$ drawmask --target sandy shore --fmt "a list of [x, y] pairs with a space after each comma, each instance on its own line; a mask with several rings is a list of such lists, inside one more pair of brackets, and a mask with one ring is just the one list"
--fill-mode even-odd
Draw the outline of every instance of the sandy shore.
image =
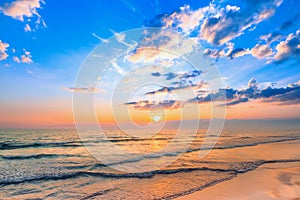
[[194, 193], [177, 198], [175, 200], [197, 200], [201, 199], [208, 200], [216, 200], [214, 199], [223, 200], [250, 200], [254, 199], [259, 200], [272, 200], [276, 199], [285, 200], [300, 200], [300, 161], [295, 163], [287, 163], [265, 164], [252, 171], [242, 174], [238, 175], [236, 178], [217, 184], [216, 185]]

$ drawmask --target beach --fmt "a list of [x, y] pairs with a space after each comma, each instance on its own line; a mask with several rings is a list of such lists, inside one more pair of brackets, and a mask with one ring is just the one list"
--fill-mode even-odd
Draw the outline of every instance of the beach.
[[267, 200], [273, 200], [277, 199], [284, 200], [300, 200], [300, 162], [293, 162], [291, 163], [281, 163], [265, 164], [252, 171], [242, 174], [238, 175], [237, 177], [227, 181], [217, 184], [213, 186], [197, 192], [177, 198], [175, 200], [196, 200], [201, 199], [212, 200], [216, 199], [225, 200], [246, 200], [250, 199]]

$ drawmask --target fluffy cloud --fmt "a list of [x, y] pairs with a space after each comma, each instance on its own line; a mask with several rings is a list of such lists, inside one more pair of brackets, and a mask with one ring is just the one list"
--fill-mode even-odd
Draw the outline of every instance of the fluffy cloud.
[[131, 62], [135, 63], [140, 62], [155, 62], [162, 61], [171, 62], [179, 57], [192, 52], [197, 44], [194, 38], [187, 37], [183, 37], [178, 32], [165, 29], [157, 30], [153, 30], [149, 29], [149, 31], [145, 31], [142, 37], [141, 41], [139, 41], [139, 45], [135, 47], [133, 51], [130, 54], [127, 59]]
[[26, 63], [29, 64], [33, 62], [32, 59], [31, 53], [27, 51], [24, 49], [24, 55], [21, 55], [21, 61], [22, 63]]
[[206, 18], [201, 26], [200, 35], [201, 38], [206, 40], [212, 44], [216, 46], [221, 45], [241, 35], [247, 29], [253, 26], [258, 24], [271, 16], [275, 13], [275, 8], [281, 4], [282, 0], [272, 0], [262, 1], [262, 0], [255, 2], [250, 0], [246, 1], [246, 6], [243, 11], [239, 7], [227, 5], [225, 8], [221, 8], [218, 13], [208, 18]]
[[29, 64], [33, 62], [31, 58], [31, 57], [24, 55], [22, 55], [21, 58], [22, 63], [26, 63]]
[[41, 8], [41, 5], [45, 3], [44, 2], [43, 0], [17, 0], [10, 3], [6, 3], [3, 7], [0, 7], [0, 11], [5, 15], [9, 16], [15, 19], [22, 21], [24, 21], [24, 17], [30, 18], [35, 16], [38, 18], [37, 22], [40, 22], [41, 18], [41, 17], [37, 11], [37, 9]]
[[282, 62], [294, 57], [298, 58], [300, 54], [300, 30], [297, 30], [296, 33], [293, 33], [289, 34], [287, 38], [283, 41], [279, 43], [276, 47], [277, 52], [274, 57], [274, 59], [278, 62]]
[[[32, 17], [36, 19], [36, 30], [38, 27], [38, 25], [42, 23], [43, 26], [46, 27], [46, 25], [44, 21], [41, 17], [37, 10], [40, 9], [45, 2], [42, 0], [16, 0], [14, 1], [5, 3], [0, 6], [0, 13], [2, 13], [7, 16], [11, 17], [17, 20], [24, 22], [26, 18], [27, 22], [24, 28], [24, 32], [28, 32], [32, 31], [31, 25], [27, 24], [32, 21]], [[16, 56], [13, 57], [13, 61], [20, 63], [20, 62], [29, 64], [33, 62], [30, 54], [31, 53], [27, 54], [26, 53], [19, 58]], [[9, 46], [7, 43], [2, 43], [0, 39], [0, 60], [5, 60], [8, 56], [9, 55], [5, 52]], [[15, 53], [14, 50], [13, 53]]]
[[7, 52], [6, 54], [7, 49], [9, 46], [10, 45], [6, 43], [1, 41], [0, 39], [0, 61], [3, 60], [5, 60], [8, 56]]
[[261, 59], [272, 56], [273, 55], [273, 51], [271, 47], [267, 44], [257, 44], [256, 46], [251, 49], [251, 53], [253, 56], [258, 58]]
[[201, 22], [205, 15], [209, 10], [214, 10], [214, 6], [209, 6], [201, 8], [197, 9], [199, 10], [192, 11], [188, 5], [186, 5], [182, 7], [181, 6], [179, 11], [176, 11], [170, 15], [166, 16], [165, 15], [162, 19], [163, 28], [171, 28], [175, 27], [180, 31], [181, 31], [186, 34], [189, 34], [198, 27], [200, 26]]
[[[246, 0], [242, 7], [231, 5], [227, 5], [223, 7], [213, 1], [210, 5], [195, 10], [191, 10], [190, 6], [187, 5], [172, 13], [159, 16], [155, 19], [161, 21], [155, 25], [162, 27], [164, 29], [171, 29], [179, 32], [180, 34], [189, 36], [197, 39], [197, 41], [206, 41], [216, 47], [213, 49], [205, 49], [205, 54], [213, 58], [226, 57], [231, 59], [242, 56], [247, 54], [251, 54], [259, 59], [268, 58], [275, 54], [269, 44], [283, 36], [276, 32], [261, 37], [261, 40], [265, 40], [267, 44], [259, 44], [251, 49], [241, 48], [234, 48], [234, 45], [230, 41], [243, 34], [247, 29], [254, 28], [258, 24], [274, 15], [276, 9], [282, 2], [282, 0], [257, 0], [259, 1]], [[145, 54], [151, 55], [151, 53], [147, 52]], [[157, 50], [154, 54], [158, 54]]]

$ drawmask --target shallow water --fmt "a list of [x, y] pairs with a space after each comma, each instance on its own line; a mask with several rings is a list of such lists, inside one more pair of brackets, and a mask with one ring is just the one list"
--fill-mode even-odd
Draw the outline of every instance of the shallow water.
[[[87, 132], [88, 139], [82, 141], [75, 130], [14, 130], [1, 129], [0, 134], [0, 199], [24, 199], [28, 198], [49, 199], [169, 199], [208, 187], [219, 182], [236, 177], [239, 173], [243, 173], [253, 169], [265, 163], [280, 162], [293, 162], [300, 161], [300, 129], [272, 130], [224, 130], [214, 149], [204, 158], [199, 158], [199, 151], [205, 137], [205, 132], [200, 130], [195, 137], [187, 132], [172, 142], [173, 146], [165, 151], [161, 151], [176, 134], [174, 130], [167, 130], [148, 138], [137, 138], [128, 136], [118, 131], [107, 131], [108, 138], [99, 137], [96, 132]], [[109, 142], [134, 155], [129, 158], [111, 151], [107, 147], [107, 151], [101, 152], [107, 161], [105, 165], [93, 157], [86, 147], [100, 146], [104, 150]], [[176, 157], [175, 161], [161, 168], [148, 171], [130, 171], [137, 166], [143, 166], [150, 167], [154, 164], [166, 163]], [[180, 149], [190, 139], [194, 141], [187, 150]], [[115, 169], [127, 169], [119, 172]]]

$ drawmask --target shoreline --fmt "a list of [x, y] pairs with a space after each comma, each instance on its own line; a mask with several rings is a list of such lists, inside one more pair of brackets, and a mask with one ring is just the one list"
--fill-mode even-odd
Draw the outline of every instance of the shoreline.
[[289, 200], [296, 200], [300, 199], [300, 161], [294, 161], [292, 162], [285, 162], [265, 163], [252, 170], [239, 174], [232, 178], [228, 178], [227, 180], [219, 181], [216, 183], [212, 183], [211, 186], [206, 186], [202, 189], [200, 188], [177, 197], [171, 199], [180, 200], [196, 200], [200, 199], [211, 200], [217, 199], [224, 200], [253, 199], [276, 200], [274, 199]]

